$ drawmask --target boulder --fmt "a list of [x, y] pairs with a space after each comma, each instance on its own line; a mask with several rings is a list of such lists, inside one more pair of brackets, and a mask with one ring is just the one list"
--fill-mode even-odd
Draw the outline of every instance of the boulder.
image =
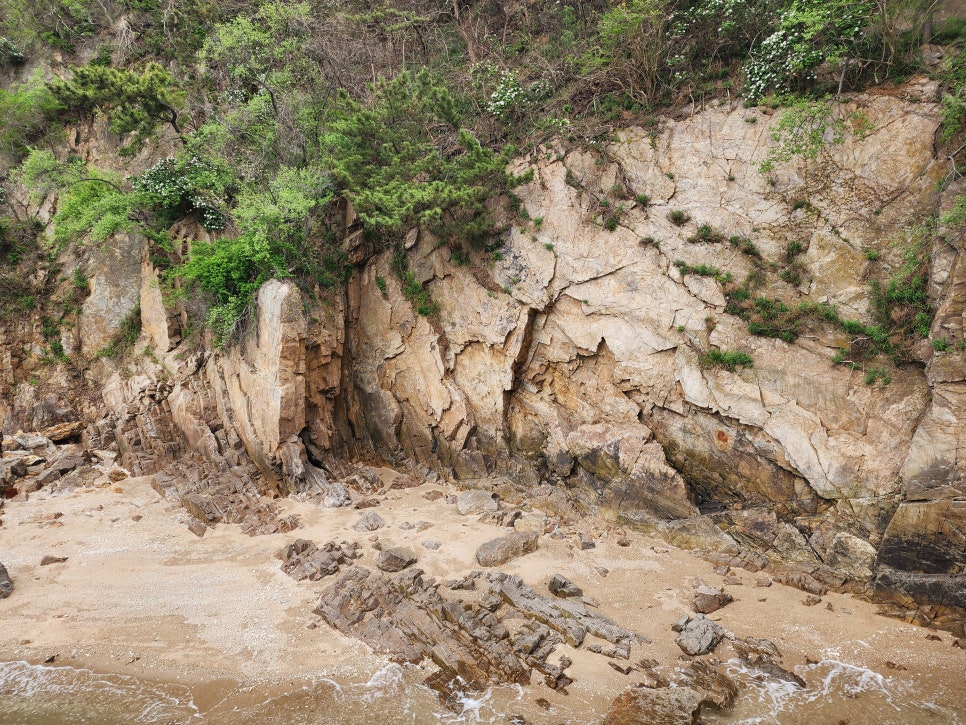
[[675, 685], [682, 685], [701, 693], [702, 697], [701, 705], [718, 710], [725, 710], [731, 707], [738, 695], [738, 686], [735, 681], [705, 661], [695, 660], [690, 663], [688, 667], [681, 672], [680, 677], [675, 680]]
[[13, 439], [18, 445], [21, 450], [28, 451], [34, 455], [49, 459], [57, 454], [57, 449], [51, 440], [41, 435], [34, 433], [18, 433], [13, 436]]
[[460, 494], [457, 499], [457, 511], [462, 515], [471, 515], [497, 511], [499, 507], [498, 495], [489, 491], [479, 490], [470, 490]]
[[84, 431], [86, 424], [82, 421], [71, 421], [57, 424], [43, 430], [41, 435], [56, 443], [61, 442], [78, 435]]
[[399, 572], [417, 562], [416, 554], [407, 547], [393, 547], [383, 550], [380, 554], [377, 561], [378, 568], [387, 572]]
[[696, 590], [693, 600], [693, 608], [696, 613], [709, 614], [720, 609], [733, 601], [733, 597], [729, 594], [718, 588], [707, 586], [699, 586]]
[[725, 630], [716, 623], [701, 614], [697, 614], [693, 617], [688, 617], [681, 627], [680, 632], [675, 642], [686, 654], [693, 656], [703, 655], [713, 651], [725, 636]]
[[642, 687], [633, 687], [623, 692], [612, 704], [610, 710], [604, 720], [602, 725], [691, 725], [695, 722], [702, 700], [702, 695], [689, 687], [681, 687], [653, 689]]
[[12, 580], [3, 564], [0, 562], [0, 599], [4, 599], [10, 596], [13, 591], [14, 587]]
[[348, 492], [341, 484], [335, 483], [329, 483], [324, 486], [324, 492], [321, 501], [321, 505], [325, 508], [336, 508], [349, 505], [352, 502]]
[[378, 530], [386, 526], [386, 523], [379, 515], [372, 511], [368, 511], [362, 514], [352, 527], [355, 530], [361, 532], [369, 532]]
[[69, 557], [65, 557], [50, 555], [46, 555], [41, 559], [40, 566], [45, 566], [53, 564], [62, 563], [67, 561]]
[[535, 532], [521, 532], [515, 531], [507, 535], [486, 542], [479, 547], [476, 553], [477, 562], [482, 566], [487, 567], [499, 566], [517, 557], [537, 551], [539, 534]]
[[11, 484], [15, 478], [21, 478], [27, 474], [27, 466], [22, 458], [7, 460], [0, 460], [0, 484]]
[[838, 532], [832, 539], [828, 547], [825, 563], [829, 566], [848, 575], [853, 579], [860, 580], [867, 580], [872, 577], [876, 558], [876, 549], [867, 541], [845, 532]]

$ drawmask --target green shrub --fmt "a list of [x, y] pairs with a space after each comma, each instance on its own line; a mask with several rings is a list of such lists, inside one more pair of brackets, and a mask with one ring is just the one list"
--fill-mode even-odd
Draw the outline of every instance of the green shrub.
[[688, 237], [687, 241], [691, 243], [719, 243], [724, 241], [724, 236], [717, 232], [708, 224], [699, 225], [694, 235]]
[[730, 272], [723, 272], [716, 267], [711, 265], [703, 264], [693, 266], [681, 260], [678, 260], [673, 263], [680, 271], [682, 275], [694, 274], [695, 275], [712, 277], [723, 284], [731, 282], [733, 278]]
[[935, 338], [930, 341], [933, 348], [936, 352], [947, 352], [950, 348], [950, 343], [948, 339], [944, 337], [939, 338]]
[[736, 235], [732, 235], [728, 241], [731, 246], [738, 249], [741, 253], [760, 261], [762, 255], [756, 245], [749, 238]]
[[745, 352], [727, 351], [712, 349], [700, 357], [700, 363], [702, 367], [723, 367], [733, 372], [739, 367], [753, 367], [754, 363], [752, 357]]
[[8, 90], [0, 87], [0, 153], [14, 160], [19, 160], [27, 154], [31, 146], [37, 144], [46, 133], [61, 107], [55, 96], [48, 90], [45, 84], [42, 71], [38, 69], [26, 82], [12, 85]]
[[667, 215], [667, 219], [673, 224], [677, 226], [682, 226], [688, 222], [691, 218], [690, 214], [682, 210], [670, 210]]

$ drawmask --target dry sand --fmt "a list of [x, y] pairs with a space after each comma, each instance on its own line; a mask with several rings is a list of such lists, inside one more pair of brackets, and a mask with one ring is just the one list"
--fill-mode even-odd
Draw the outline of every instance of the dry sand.
[[[55, 496], [41, 491], [24, 503], [7, 503], [0, 532], [0, 557], [15, 582], [15, 593], [0, 602], [0, 659], [40, 662], [55, 655], [58, 663], [192, 686], [202, 712], [236, 686], [258, 684], [281, 690], [320, 673], [339, 681], [363, 681], [387, 663], [361, 643], [333, 631], [311, 613], [321, 590], [335, 579], [299, 583], [282, 573], [273, 553], [296, 538], [361, 541], [364, 555], [357, 563], [373, 568], [377, 554], [368, 535], [351, 529], [361, 512], [349, 509], [326, 509], [288, 499], [277, 502], [284, 513], [298, 513], [303, 527], [286, 534], [248, 537], [232, 525], [219, 525], [199, 538], [187, 530], [187, 512], [162, 500], [143, 477]], [[847, 661], [909, 683], [941, 705], [966, 712], [966, 652], [952, 647], [952, 636], [940, 631], [940, 642], [925, 638], [931, 632], [875, 614], [875, 605], [845, 595], [829, 594], [818, 606], [804, 606], [805, 593], [786, 586], [755, 587], [759, 575], [735, 570], [743, 585], [724, 586], [736, 601], [711, 616], [736, 635], [770, 638], [784, 654], [786, 668], [823, 658]], [[710, 564], [658, 540], [630, 532], [631, 546], [617, 547], [613, 534], [600, 539], [595, 549], [580, 550], [575, 535], [562, 540], [541, 536], [539, 551], [503, 566], [542, 592], [552, 573], [564, 574], [600, 602], [601, 613], [653, 640], [634, 649], [632, 661], [648, 656], [670, 666], [680, 657], [670, 625], [688, 611], [694, 577], [717, 587], [723, 581]], [[422, 498], [428, 490], [455, 491], [446, 485], [426, 485], [394, 492], [375, 510], [389, 525], [375, 534], [386, 544], [412, 546], [426, 574], [448, 580], [478, 568], [473, 555], [479, 544], [506, 531], [458, 514], [455, 506]], [[528, 699], [543, 698], [572, 712], [601, 713], [616, 695], [635, 680], [612, 670], [602, 656], [562, 646], [550, 659], [566, 654], [574, 661], [568, 673], [575, 681], [567, 698], [534, 681]], [[606, 533], [608, 524], [587, 518], [580, 526], [587, 533]], [[432, 522], [426, 531], [399, 529], [400, 523]], [[68, 556], [65, 563], [39, 566], [44, 555]], [[437, 552], [420, 546], [426, 539], [442, 542]], [[731, 650], [724, 644], [716, 654], [726, 660]]]

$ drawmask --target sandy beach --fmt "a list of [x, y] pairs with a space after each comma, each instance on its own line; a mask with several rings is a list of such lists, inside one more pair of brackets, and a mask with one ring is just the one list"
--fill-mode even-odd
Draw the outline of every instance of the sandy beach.
[[[388, 663], [359, 641], [338, 634], [312, 613], [320, 592], [336, 578], [298, 582], [283, 573], [274, 552], [295, 539], [361, 542], [363, 555], [356, 563], [373, 569], [377, 554], [372, 539], [413, 548], [426, 575], [449, 580], [479, 568], [473, 556], [478, 545], [507, 531], [459, 514], [454, 505], [423, 498], [428, 491], [458, 492], [446, 484], [425, 484], [414, 488], [388, 491], [377, 512], [389, 525], [372, 535], [351, 529], [361, 512], [348, 508], [328, 509], [286, 498], [277, 502], [283, 514], [297, 513], [303, 525], [292, 533], [250, 537], [231, 525], [218, 525], [200, 538], [188, 531], [189, 515], [160, 497], [143, 477], [106, 482], [61, 495], [40, 491], [25, 502], [7, 502], [0, 528], [0, 557], [17, 587], [8, 599], [0, 600], [0, 660], [45, 661], [188, 686], [202, 714], [241, 688], [286, 692], [319, 675], [340, 682], [364, 682]], [[805, 606], [806, 594], [784, 585], [755, 586], [763, 575], [733, 569], [742, 583], [723, 586], [736, 600], [710, 616], [738, 637], [767, 637], [779, 647], [787, 669], [822, 660], [837, 660], [887, 676], [897, 686], [925, 694], [948, 712], [966, 715], [966, 651], [952, 646], [953, 636], [912, 626], [876, 614], [876, 606], [848, 595], [828, 594], [819, 605]], [[694, 579], [720, 587], [724, 578], [705, 562], [662, 541], [629, 531], [630, 546], [620, 548], [606, 522], [583, 518], [562, 538], [541, 535], [539, 549], [502, 567], [544, 593], [551, 574], [564, 574], [598, 602], [601, 613], [652, 641], [635, 646], [630, 659], [653, 658], [669, 669], [681, 658], [670, 626], [689, 610]], [[535, 723], [550, 715], [532, 703], [542, 697], [551, 707], [588, 721], [599, 719], [617, 694], [636, 680], [613, 669], [601, 655], [561, 644], [550, 658], [571, 657], [569, 696], [534, 681], [517, 700], [517, 709]], [[575, 531], [595, 538], [597, 547], [581, 551]], [[714, 654], [726, 662], [732, 655], [727, 642]], [[39, 565], [46, 555], [68, 558], [62, 563]], [[421, 546], [423, 541], [440, 542], [438, 551]]]

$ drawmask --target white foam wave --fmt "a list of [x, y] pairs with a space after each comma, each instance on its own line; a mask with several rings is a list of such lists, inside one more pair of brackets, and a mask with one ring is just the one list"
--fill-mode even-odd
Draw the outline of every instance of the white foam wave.
[[41, 717], [74, 723], [101, 722], [158, 723], [201, 721], [201, 715], [188, 689], [178, 686], [156, 686], [125, 675], [104, 676], [86, 669], [61, 666], [33, 665], [24, 661], [0, 662], [0, 690], [3, 694], [4, 706], [0, 710], [0, 723], [26, 722]]
[[733, 716], [726, 715], [715, 721], [743, 725], [761, 725], [779, 722], [807, 722], [810, 714], [830, 705], [851, 708], [851, 702], [864, 709], [871, 722], [903, 724], [928, 718], [930, 722], [959, 723], [957, 716], [936, 704], [917, 700], [914, 693], [907, 692], [908, 685], [899, 680], [885, 676], [873, 670], [828, 657], [819, 662], [794, 668], [796, 673], [809, 683], [806, 687], [772, 677], [738, 660], [726, 662], [727, 674], [745, 686]]

